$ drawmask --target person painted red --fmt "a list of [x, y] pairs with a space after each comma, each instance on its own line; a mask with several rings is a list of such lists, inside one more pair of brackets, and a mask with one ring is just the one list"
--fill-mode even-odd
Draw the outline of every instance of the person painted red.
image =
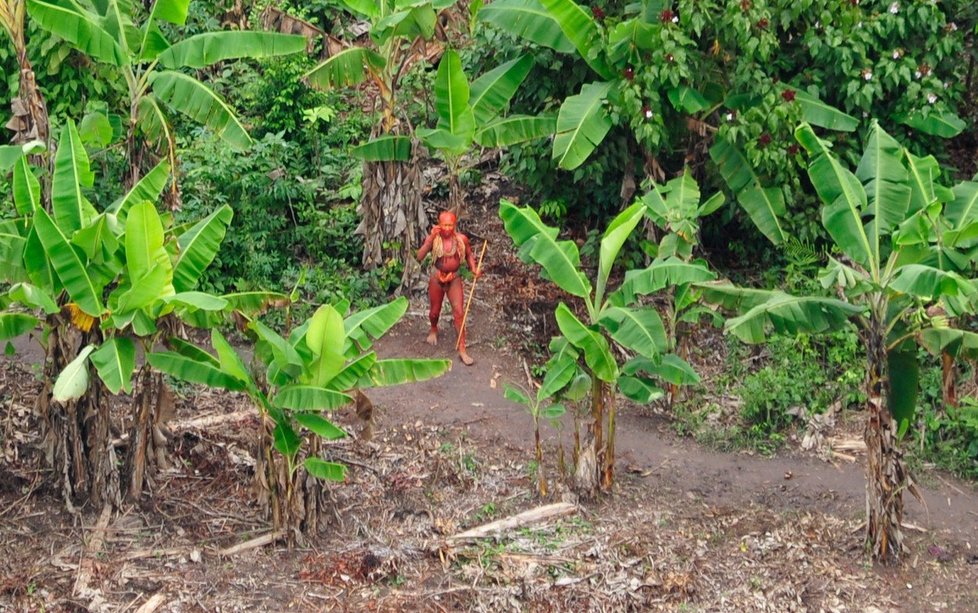
[[417, 253], [417, 259], [420, 263], [431, 252], [434, 264], [429, 283], [428, 291], [430, 306], [429, 312], [430, 330], [426, 340], [430, 345], [437, 345], [438, 333], [437, 325], [446, 294], [451, 305], [454, 326], [459, 336], [458, 349], [460, 358], [464, 364], [471, 365], [475, 362], [466, 352], [464, 330], [461, 329], [463, 319], [464, 295], [462, 280], [458, 273], [463, 259], [477, 278], [481, 276], [481, 271], [477, 267], [469, 239], [463, 234], [456, 232], [456, 216], [448, 211], [443, 211], [438, 217], [438, 224], [434, 226]]

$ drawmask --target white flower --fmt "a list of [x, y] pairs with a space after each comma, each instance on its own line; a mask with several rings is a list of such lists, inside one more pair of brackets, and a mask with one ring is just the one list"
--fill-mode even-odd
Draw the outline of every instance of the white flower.
[[679, 23], [679, 17], [675, 15], [672, 18], [672, 23]]
[[891, 14], [896, 14], [900, 11], [899, 10], [900, 7], [898, 2], [894, 2], [889, 5], [889, 9], [888, 9]]
[[871, 71], [867, 69], [863, 72], [863, 76], [864, 80], [869, 81], [872, 79], [873, 75], [872, 71]]
[[950, 85], [950, 82], [944, 82], [943, 85], [944, 89], [949, 89]]
[[725, 116], [726, 120], [729, 121], [733, 121], [734, 119], [734, 115], [732, 112], [728, 112]]
[[953, 32], [953, 31], [957, 31], [958, 28], [955, 22], [950, 22], [948, 25], [948, 29]]
[[653, 111], [650, 109], [646, 109], [645, 114], [645, 118], [647, 119], [651, 119], [653, 116]]
[[916, 79], [920, 79], [922, 76], [922, 74], [920, 70], [916, 70], [914, 73], [914, 75]]
[[927, 99], [929, 104], [933, 104], [937, 101], [937, 97], [935, 94], [931, 93], [927, 95]]
[[895, 61], [896, 60], [900, 59], [901, 55], [900, 51], [899, 50], [895, 50], [892, 55], [892, 57]]

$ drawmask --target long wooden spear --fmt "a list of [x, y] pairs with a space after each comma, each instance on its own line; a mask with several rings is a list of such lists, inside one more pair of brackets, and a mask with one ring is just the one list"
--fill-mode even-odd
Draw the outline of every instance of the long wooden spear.
[[[463, 319], [461, 323], [455, 347], [455, 350], [458, 350], [462, 339], [469, 310], [472, 301], [477, 280], [477, 277], [473, 279], [472, 286], [470, 290], [470, 294], [463, 314]], [[483, 259], [487, 248], [487, 240], [484, 239], [484, 241], [477, 266], [477, 270], [481, 271]]]

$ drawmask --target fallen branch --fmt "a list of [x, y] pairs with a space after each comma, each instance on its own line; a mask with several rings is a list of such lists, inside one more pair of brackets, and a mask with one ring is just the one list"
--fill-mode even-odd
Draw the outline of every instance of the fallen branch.
[[275, 542], [284, 535], [280, 532], [272, 532], [250, 540], [218, 551], [218, 555], [225, 556], [231, 556], [249, 550], [266, 546]]
[[[231, 413], [211, 415], [189, 419], [172, 421], [166, 424], [167, 429], [173, 432], [195, 429], [202, 430], [208, 429], [226, 423], [243, 421], [256, 415], [256, 412], [252, 409]], [[111, 442], [115, 446], [119, 446], [127, 442], [129, 438], [129, 433], [125, 433]]]
[[511, 530], [573, 514], [577, 512], [577, 505], [562, 502], [538, 507], [504, 519], [497, 520], [449, 537], [448, 541], [460, 541], [491, 537]]
[[83, 551], [78, 567], [78, 573], [73, 589], [73, 595], [77, 597], [86, 597], [90, 594], [89, 583], [94, 573], [95, 565], [95, 558], [100, 554], [105, 541], [106, 532], [112, 512], [111, 504], [105, 504], [99, 518], [95, 525], [87, 547]]
[[157, 593], [147, 600], [135, 613], [152, 613], [158, 609], [165, 601], [165, 597], [161, 593]]

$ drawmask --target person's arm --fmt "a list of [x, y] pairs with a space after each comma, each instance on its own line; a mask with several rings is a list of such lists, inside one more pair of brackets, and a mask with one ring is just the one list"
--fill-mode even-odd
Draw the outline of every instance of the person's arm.
[[421, 262], [431, 250], [438, 230], [438, 226], [434, 226], [417, 252], [416, 258], [418, 262]]

